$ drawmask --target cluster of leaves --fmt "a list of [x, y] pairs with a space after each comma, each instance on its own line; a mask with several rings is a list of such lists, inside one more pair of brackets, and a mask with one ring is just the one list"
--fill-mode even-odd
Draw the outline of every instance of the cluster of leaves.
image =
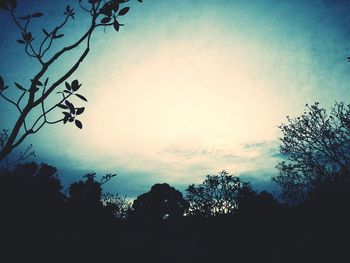
[[34, 41], [35, 38], [33, 37], [31, 32], [27, 32], [27, 28], [32, 17], [33, 18], [38, 18], [43, 16], [43, 13], [39, 12], [37, 12], [30, 15], [23, 16], [17, 17], [20, 19], [26, 21], [26, 23], [25, 30], [23, 30], [22, 35], [22, 39], [18, 39], [17, 42], [21, 44], [28, 44], [33, 41]]
[[106, 183], [113, 178], [117, 176], [117, 174], [107, 174], [103, 176], [102, 177], [100, 183], [102, 185]]
[[299, 203], [308, 198], [308, 193], [321, 184], [331, 181], [340, 174], [348, 173], [350, 170], [350, 105], [344, 105], [344, 103], [336, 103], [331, 109], [330, 114], [316, 102], [312, 105], [306, 105], [306, 111], [300, 116], [296, 118], [287, 117], [289, 123], [280, 125], [283, 136], [281, 139], [282, 144], [280, 150], [286, 159], [277, 165], [280, 174], [272, 179], [281, 186], [284, 199], [291, 203]]
[[[87, 102], [87, 100], [83, 95], [76, 93], [80, 88], [82, 84], [79, 83], [78, 80], [73, 80], [70, 85], [67, 81], [65, 84], [66, 89], [62, 92], [60, 92], [63, 96], [64, 97], [63, 101], [59, 104], [57, 106], [62, 109], [67, 110], [69, 110], [65, 112], [61, 112], [64, 114], [63, 123], [65, 124], [68, 122], [74, 122], [77, 127], [81, 129], [83, 126], [80, 120], [76, 119], [76, 117], [80, 115], [85, 111], [85, 107], [80, 107], [76, 108], [68, 99], [71, 95], [74, 95], [80, 99], [86, 102]], [[69, 94], [67, 96], [63, 95], [65, 94]]]
[[[124, 1], [117, 0], [113, 0], [115, 1], [110, 1], [105, 3], [100, 9], [99, 12], [105, 16], [101, 19], [101, 23], [105, 25], [112, 24], [113, 24], [114, 30], [119, 31], [120, 26], [124, 26], [124, 24], [120, 24], [117, 19], [119, 16], [123, 16], [127, 14], [130, 8], [129, 7], [125, 7], [119, 10], [119, 5]], [[91, 2], [97, 2], [99, 1], [93, 0], [88, 1]]]
[[71, 5], [67, 5], [65, 10], [64, 15], [65, 15], [72, 18], [74, 21], [74, 16], [75, 14], [74, 9], [69, 6]]

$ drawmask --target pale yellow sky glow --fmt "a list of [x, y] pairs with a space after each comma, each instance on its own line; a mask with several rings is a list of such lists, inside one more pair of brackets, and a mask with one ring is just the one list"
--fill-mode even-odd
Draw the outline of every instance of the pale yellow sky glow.
[[[245, 46], [229, 45], [231, 43], [207, 43], [206, 47], [198, 47], [197, 42], [178, 41], [160, 47], [150, 55], [145, 55], [134, 63], [118, 69], [115, 74], [104, 74], [94, 67], [94, 77], [101, 76], [96, 82], [102, 84], [103, 93], [90, 94], [94, 99], [89, 104], [87, 111], [88, 116], [84, 121], [85, 127], [83, 135], [79, 140], [88, 141], [90, 150], [108, 157], [104, 159], [104, 168], [109, 159], [112, 167], [115, 161], [133, 169], [151, 170], [161, 164], [168, 168], [174, 175], [183, 176], [183, 171], [197, 165], [202, 174], [206, 168], [213, 172], [228, 168], [231, 172], [247, 171], [249, 164], [241, 161], [237, 162], [236, 158], [251, 159], [257, 157], [260, 153], [255, 149], [245, 149], [244, 144], [273, 140], [277, 139], [277, 126], [282, 118], [281, 99], [280, 94], [275, 92], [276, 85], [271, 85], [270, 79], [261, 80], [261, 70], [250, 57], [256, 50]], [[110, 53], [100, 59], [106, 65], [110, 65], [119, 58]], [[97, 62], [98, 68], [105, 67]], [[83, 78], [89, 79], [88, 75]]]

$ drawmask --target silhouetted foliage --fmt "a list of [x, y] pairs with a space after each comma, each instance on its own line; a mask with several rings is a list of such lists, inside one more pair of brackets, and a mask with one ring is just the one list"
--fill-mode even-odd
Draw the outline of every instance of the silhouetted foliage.
[[[18, 114], [18, 118], [14, 123], [12, 128], [6, 131], [7, 136], [0, 136], [0, 161], [4, 159], [29, 136], [39, 131], [44, 125], [62, 123], [73, 123], [80, 129], [84, 126], [78, 118], [84, 111], [86, 107], [76, 106], [72, 98], [77, 98], [83, 101], [87, 102], [86, 98], [78, 92], [82, 84], [76, 79], [67, 81], [78, 68], [90, 51], [90, 43], [93, 32], [100, 27], [113, 27], [115, 31], [119, 31], [120, 27], [125, 25], [119, 22], [128, 12], [130, 8], [123, 4], [129, 1], [123, 0], [78, 0], [79, 7], [90, 17], [89, 28], [70, 45], [54, 49], [64, 36], [62, 30], [68, 22], [75, 19], [75, 10], [68, 4], [65, 9], [63, 21], [52, 29], [47, 29], [46, 24], [42, 21], [43, 36], [33, 35], [32, 21], [39, 22], [44, 15], [41, 11], [18, 16], [17, 11], [17, 0], [0, 0], [0, 10], [8, 12], [21, 34], [21, 38], [16, 42], [23, 46], [25, 54], [37, 62], [40, 69], [34, 76], [25, 83], [21, 80], [11, 85], [7, 85], [4, 79], [0, 75], [0, 97], [15, 108]], [[50, 71], [64, 55], [74, 52], [82, 46], [82, 52], [72, 65], [66, 64], [67, 68], [62, 74], [57, 76], [55, 72]], [[63, 117], [56, 119], [52, 119], [51, 112], [57, 109], [63, 109]], [[10, 89], [15, 89], [17, 95], [16, 99], [5, 93]], [[60, 98], [56, 98], [55, 104], [50, 98], [57, 93]], [[63, 84], [64, 87], [58, 90]]]
[[68, 190], [69, 198], [73, 203], [77, 203], [80, 205], [89, 205], [96, 206], [100, 205], [101, 198], [102, 194], [102, 191], [101, 184], [96, 181], [95, 180], [95, 173], [90, 173], [85, 176], [85, 181], [81, 180], [72, 184], [71, 185]]
[[62, 187], [59, 179], [57, 175], [57, 170], [55, 167], [45, 164], [38, 165], [33, 162], [29, 163], [18, 165], [11, 171], [2, 171], [0, 177], [1, 182], [0, 185], [1, 190], [0, 193], [2, 196], [1, 200], [9, 199], [7, 200], [13, 202], [17, 201], [21, 204], [30, 203], [33, 205], [40, 205], [51, 206], [53, 202], [63, 200], [64, 195], [60, 192]]
[[172, 219], [182, 217], [184, 213], [188, 207], [188, 203], [183, 197], [181, 192], [172, 187], [165, 183], [161, 184], [156, 184], [152, 187], [150, 191], [139, 196], [137, 198], [133, 203], [132, 207], [133, 209], [132, 215], [137, 218], [143, 218], [141, 219], [157, 222], [166, 219]]
[[130, 215], [132, 208], [132, 202], [128, 200], [127, 200], [126, 196], [122, 197], [121, 197], [117, 194], [116, 194], [107, 193], [102, 195], [102, 202], [104, 206], [108, 209], [110, 209], [111, 213], [116, 219], [123, 220], [128, 219], [126, 218]]
[[218, 175], [208, 177], [202, 185], [191, 187], [211, 187], [216, 191], [206, 191], [208, 198], [212, 198], [209, 193], [225, 193], [230, 196], [233, 203], [233, 212], [228, 214], [198, 214], [198, 216], [182, 216], [187, 213], [188, 203], [177, 190], [167, 184], [156, 184], [146, 193], [139, 196], [134, 202], [130, 213], [130, 203], [124, 198], [111, 194], [103, 194], [102, 185], [116, 175], [111, 174], [104, 176], [99, 181], [93, 172], [67, 188], [65, 196], [61, 191], [62, 187], [55, 168], [45, 164], [26, 163], [0, 173], [0, 220], [1, 262], [113, 262], [200, 262], [291, 262], [342, 262], [347, 250], [347, 238], [350, 233], [348, 206], [348, 190], [342, 180], [349, 175], [337, 178], [333, 185], [328, 183], [310, 192], [308, 202], [299, 207], [281, 206], [269, 192], [255, 192], [248, 183], [242, 183], [238, 178], [223, 172]]
[[186, 198], [190, 203], [188, 214], [193, 215], [207, 216], [212, 216], [228, 214], [234, 214], [241, 204], [242, 204], [250, 198], [255, 195], [255, 193], [247, 182], [242, 182], [238, 176], [229, 175], [225, 170], [216, 175], [208, 175], [203, 183], [197, 186], [193, 184], [189, 186], [186, 190], [187, 193]]
[[[60, 234], [63, 228], [62, 219], [65, 215], [64, 208], [64, 196], [61, 191], [61, 184], [56, 172], [56, 168], [45, 164], [38, 165], [35, 162], [17, 165], [14, 169], [0, 172], [0, 230], [1, 234], [0, 238], [1, 250], [0, 261], [5, 262], [23, 262], [24, 257], [34, 259], [34, 255], [39, 258], [37, 251], [44, 257], [54, 251], [56, 246], [60, 241]], [[6, 254], [11, 257], [6, 259]]]
[[288, 124], [282, 124], [280, 127], [283, 133], [281, 140], [282, 144], [280, 150], [287, 160], [279, 163], [277, 167], [280, 172], [279, 176], [274, 177], [273, 180], [279, 184], [282, 190], [282, 195], [285, 200], [292, 204], [297, 204], [307, 200], [310, 192], [318, 188], [322, 185], [332, 184], [342, 178], [344, 183], [349, 181], [350, 161], [350, 105], [344, 105], [344, 103], [336, 103], [328, 114], [325, 109], [319, 107], [318, 102], [313, 105], [306, 105], [307, 109], [301, 116], [293, 119], [288, 117]]

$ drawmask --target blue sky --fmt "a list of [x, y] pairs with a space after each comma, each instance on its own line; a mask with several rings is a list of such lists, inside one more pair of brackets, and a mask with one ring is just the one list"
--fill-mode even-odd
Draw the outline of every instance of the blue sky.
[[[89, 100], [82, 118], [83, 131], [71, 126], [58, 125], [46, 127], [22, 145], [33, 144], [37, 154], [37, 160], [57, 165], [64, 182], [76, 180], [89, 171], [96, 171], [99, 175], [110, 172], [119, 174], [106, 188], [133, 197], [145, 191], [154, 183], [167, 182], [181, 189], [192, 183], [201, 182], [206, 174], [213, 174], [225, 169], [229, 172], [250, 180], [258, 187], [276, 189], [270, 183], [270, 177], [276, 173], [275, 166], [278, 161], [278, 125], [286, 120], [285, 115], [296, 116], [304, 111], [304, 104], [319, 101], [326, 109], [336, 101], [348, 102], [350, 97], [348, 89], [350, 65], [345, 61], [350, 52], [350, 21], [349, 16], [350, 4], [346, 1], [266, 1], [221, 0], [201, 1], [192, 0], [176, 1], [145, 0], [143, 4], [132, 2], [130, 13], [123, 18], [124, 27], [117, 34], [111, 29], [95, 31], [92, 41], [92, 52], [70, 80], [77, 78], [83, 83], [82, 92]], [[25, 85], [39, 66], [31, 59], [25, 57], [24, 52], [16, 42], [20, 35], [3, 11], [0, 15], [0, 74], [9, 85], [15, 81]], [[19, 1], [19, 15], [29, 12], [43, 11], [46, 15], [33, 23], [34, 33], [40, 35], [42, 27], [51, 28], [62, 19], [65, 1]], [[56, 47], [74, 40], [82, 31], [87, 21], [82, 12], [77, 10], [76, 18], [62, 31], [66, 36]], [[5, 127], [10, 128], [15, 117], [12, 109], [1, 100], [0, 105], [0, 123]], [[78, 52], [60, 59], [49, 77], [54, 79], [72, 63]], [[7, 93], [16, 96], [13, 86]], [[66, 1], [74, 7], [76, 1]]]

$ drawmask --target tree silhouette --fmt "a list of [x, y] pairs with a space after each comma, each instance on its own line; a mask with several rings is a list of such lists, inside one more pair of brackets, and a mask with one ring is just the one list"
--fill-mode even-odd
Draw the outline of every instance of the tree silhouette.
[[137, 198], [133, 203], [133, 211], [132, 215], [137, 218], [150, 221], [157, 222], [161, 221], [165, 219], [172, 219], [180, 217], [184, 215], [184, 213], [188, 207], [188, 203], [183, 197], [181, 192], [172, 187], [165, 183], [161, 184], [156, 184], [152, 187], [150, 191], [139, 196]]
[[239, 177], [229, 175], [225, 170], [216, 175], [208, 175], [203, 183], [197, 186], [193, 184], [186, 189], [187, 193], [186, 198], [190, 203], [190, 207], [188, 213], [191, 215], [199, 215], [207, 217], [212, 216], [228, 214], [232, 214], [239, 208], [240, 202], [245, 201], [255, 195], [255, 193], [251, 188], [249, 183], [242, 182]]
[[[90, 51], [90, 45], [92, 34], [97, 28], [104, 27], [113, 27], [115, 31], [119, 31], [120, 27], [124, 25], [120, 23], [120, 18], [128, 13], [129, 7], [122, 5], [129, 0], [78, 0], [78, 3], [83, 12], [90, 16], [90, 24], [88, 29], [82, 33], [80, 37], [71, 44], [54, 50], [54, 43], [59, 45], [59, 39], [64, 37], [62, 30], [70, 20], [74, 20], [75, 10], [68, 4], [65, 10], [63, 21], [52, 29], [46, 29], [43, 23], [43, 36], [33, 35], [31, 28], [31, 21], [40, 19], [44, 14], [40, 12], [19, 16], [16, 12], [17, 4], [17, 0], [1, 0], [0, 5], [0, 9], [9, 13], [13, 21], [21, 33], [21, 38], [16, 41], [22, 45], [26, 55], [35, 60], [40, 65], [40, 70], [26, 83], [22, 83], [15, 82], [13, 86], [17, 89], [18, 93], [16, 100], [8, 95], [6, 91], [9, 87], [0, 75], [0, 97], [10, 104], [15, 107], [18, 117], [10, 130], [5, 129], [0, 137], [0, 161], [4, 159], [30, 135], [34, 134], [40, 130], [44, 125], [51, 124], [74, 122], [77, 127], [81, 129], [83, 126], [81, 122], [78, 118], [84, 112], [85, 108], [80, 106], [78, 107], [74, 105], [71, 99], [75, 96], [83, 101], [88, 100], [78, 92], [82, 84], [77, 80], [67, 81], [79, 67]], [[62, 74], [57, 76], [50, 71], [62, 56], [74, 52], [80, 48], [82, 47], [82, 52], [72, 66], [68, 66]], [[52, 119], [51, 113], [57, 109], [63, 109], [63, 117], [56, 119]], [[56, 98], [53, 105], [49, 99], [55, 92], [59, 94], [60, 98]], [[64, 89], [60, 88], [64, 83]]]
[[101, 185], [99, 182], [95, 181], [95, 173], [90, 173], [85, 176], [85, 181], [81, 180], [78, 182], [72, 183], [68, 190], [69, 197], [73, 203], [78, 203], [79, 205], [83, 205], [96, 206], [100, 205], [101, 198], [102, 194], [102, 190]]
[[38, 260], [39, 256], [46, 257], [51, 253], [56, 253], [57, 245], [61, 243], [60, 235], [64, 229], [62, 221], [65, 214], [64, 205], [64, 195], [61, 191], [61, 184], [57, 174], [56, 168], [45, 164], [39, 165], [33, 162], [24, 164], [17, 165], [11, 170], [6, 170], [0, 171], [0, 227], [1, 235], [0, 237], [1, 249], [0, 261], [22, 262], [27, 260], [34, 259], [34, 255]]
[[62, 191], [62, 186], [55, 167], [45, 164], [37, 164], [33, 162], [17, 165], [11, 169], [0, 171], [0, 236], [1, 250], [0, 261], [23, 262], [28, 261], [49, 262], [61, 262], [68, 257], [73, 257], [78, 263], [83, 261], [88, 263], [92, 256], [95, 262], [103, 256], [100, 252], [110, 246], [108, 240], [113, 240], [116, 218], [113, 210], [103, 202], [102, 186], [115, 176], [114, 174], [107, 174], [97, 181], [94, 173], [88, 174], [81, 180], [71, 184], [64, 195]]
[[95, 209], [99, 209], [102, 207], [104, 207], [102, 189], [102, 185], [107, 182], [111, 179], [117, 175], [115, 174], [108, 174], [102, 177], [100, 182], [95, 180], [95, 173], [90, 173], [84, 176], [85, 180], [81, 180], [77, 182], [72, 183], [68, 189], [68, 202], [76, 209], [80, 209], [83, 211], [92, 211]]
[[57, 170], [55, 167], [45, 164], [38, 165], [33, 162], [24, 164], [18, 165], [11, 171], [7, 170], [0, 172], [0, 190], [1, 196], [0, 200], [12, 203], [13, 207], [17, 206], [14, 203], [18, 202], [18, 205], [24, 205], [23, 208], [30, 206], [40, 206], [49, 208], [53, 206], [53, 203], [63, 201], [64, 197], [63, 193], [61, 191], [62, 186], [61, 185], [60, 180], [57, 175]]
[[282, 144], [280, 150], [286, 160], [281, 162], [277, 166], [280, 174], [272, 179], [281, 187], [282, 193], [282, 197], [291, 204], [297, 204], [303, 202], [309, 198], [309, 193], [327, 185], [338, 185], [338, 181], [346, 182], [348, 190], [350, 185], [350, 106], [343, 103], [335, 103], [328, 115], [324, 108], [320, 108], [318, 103], [311, 105], [306, 105], [306, 111], [299, 117], [293, 119], [288, 116], [288, 124], [283, 124], [279, 127], [283, 133], [281, 140]]

